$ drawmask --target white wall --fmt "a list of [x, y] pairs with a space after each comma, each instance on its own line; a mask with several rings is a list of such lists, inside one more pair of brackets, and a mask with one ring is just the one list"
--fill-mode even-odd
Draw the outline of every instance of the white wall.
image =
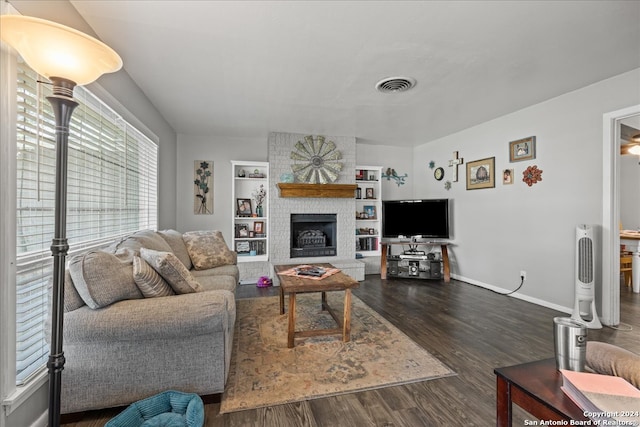
[[[452, 199], [453, 276], [490, 288], [513, 290], [519, 283], [520, 270], [527, 270], [527, 281], [517, 295], [522, 298], [560, 309], [571, 310], [574, 294], [574, 247], [575, 226], [580, 223], [594, 224], [599, 238], [602, 218], [602, 114], [640, 103], [640, 69], [632, 71], [417, 147], [414, 158], [415, 197], [447, 197]], [[495, 156], [496, 188], [466, 191], [466, 166], [466, 162]], [[460, 179], [448, 192], [425, 165], [432, 159], [439, 165], [445, 165], [454, 150], [459, 151], [465, 165], [460, 171]], [[532, 135], [537, 137], [537, 155], [535, 160], [509, 163], [508, 142]], [[542, 181], [530, 187], [521, 181], [523, 169], [534, 164], [543, 170]], [[515, 168], [515, 184], [502, 185], [500, 173], [505, 168]], [[600, 282], [596, 290], [600, 294]], [[599, 265], [596, 278], [600, 276]]]
[[415, 178], [413, 171], [413, 162], [411, 161], [413, 154], [413, 147], [398, 147], [366, 144], [358, 143], [356, 139], [356, 161], [357, 165], [382, 166], [384, 173], [389, 168], [395, 169], [398, 174], [403, 176], [408, 175], [404, 180], [404, 184], [398, 185], [395, 180], [383, 178], [381, 184], [382, 193], [381, 198], [384, 200], [393, 200], [410, 199], [413, 195], [413, 189]]
[[[221, 230], [227, 243], [232, 242], [231, 228], [232, 212], [231, 195], [232, 183], [231, 160], [256, 161], [267, 161], [267, 144], [268, 134], [261, 138], [228, 138], [178, 134], [177, 171], [175, 178], [177, 189], [177, 214], [176, 229], [182, 232], [198, 230]], [[214, 206], [213, 215], [194, 215], [193, 210], [194, 186], [194, 164], [195, 160], [208, 160], [213, 161], [213, 186]]]

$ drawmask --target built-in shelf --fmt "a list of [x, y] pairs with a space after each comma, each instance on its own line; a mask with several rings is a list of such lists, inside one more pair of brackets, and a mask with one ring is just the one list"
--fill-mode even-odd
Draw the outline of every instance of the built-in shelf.
[[295, 183], [278, 183], [281, 197], [296, 198], [354, 198], [355, 191], [358, 185], [354, 184], [317, 184]]

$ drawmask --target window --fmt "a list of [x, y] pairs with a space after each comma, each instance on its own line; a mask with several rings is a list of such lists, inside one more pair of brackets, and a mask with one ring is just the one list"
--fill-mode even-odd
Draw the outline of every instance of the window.
[[[70, 248], [69, 255], [104, 245], [117, 237], [142, 229], [157, 229], [157, 146], [89, 92], [81, 87], [76, 87], [74, 97], [80, 104], [75, 110], [70, 123], [67, 194], [67, 236]], [[48, 287], [53, 268], [50, 247], [54, 232], [55, 184], [55, 123], [51, 106], [45, 97], [51, 94], [50, 85], [37, 83], [38, 75], [24, 63], [19, 62], [17, 69], [17, 140], [16, 283], [16, 357], [17, 383], [21, 384], [46, 364], [49, 351], [46, 337], [49, 333], [47, 321], [48, 299]]]

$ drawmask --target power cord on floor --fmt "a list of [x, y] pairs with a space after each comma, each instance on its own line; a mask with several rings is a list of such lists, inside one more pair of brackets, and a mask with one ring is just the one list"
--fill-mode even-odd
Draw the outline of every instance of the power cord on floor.
[[514, 290], [506, 293], [500, 292], [493, 290], [491, 291], [500, 295], [508, 296], [516, 292], [521, 289], [524, 284], [525, 279], [524, 276], [521, 276], [521, 282], [519, 286]]
[[619, 325], [604, 325], [607, 327], [614, 330], [627, 332], [633, 330], [633, 327], [630, 325], [622, 323], [617, 324]]

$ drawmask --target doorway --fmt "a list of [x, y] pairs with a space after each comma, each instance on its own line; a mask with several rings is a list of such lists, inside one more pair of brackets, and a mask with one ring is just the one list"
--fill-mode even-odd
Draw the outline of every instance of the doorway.
[[640, 104], [624, 109], [608, 113], [603, 116], [603, 203], [602, 238], [602, 322], [607, 325], [618, 325], [620, 321], [620, 270], [619, 266], [620, 246], [619, 228], [620, 212], [620, 149], [619, 145], [621, 124], [623, 120], [636, 116], [640, 116]]

